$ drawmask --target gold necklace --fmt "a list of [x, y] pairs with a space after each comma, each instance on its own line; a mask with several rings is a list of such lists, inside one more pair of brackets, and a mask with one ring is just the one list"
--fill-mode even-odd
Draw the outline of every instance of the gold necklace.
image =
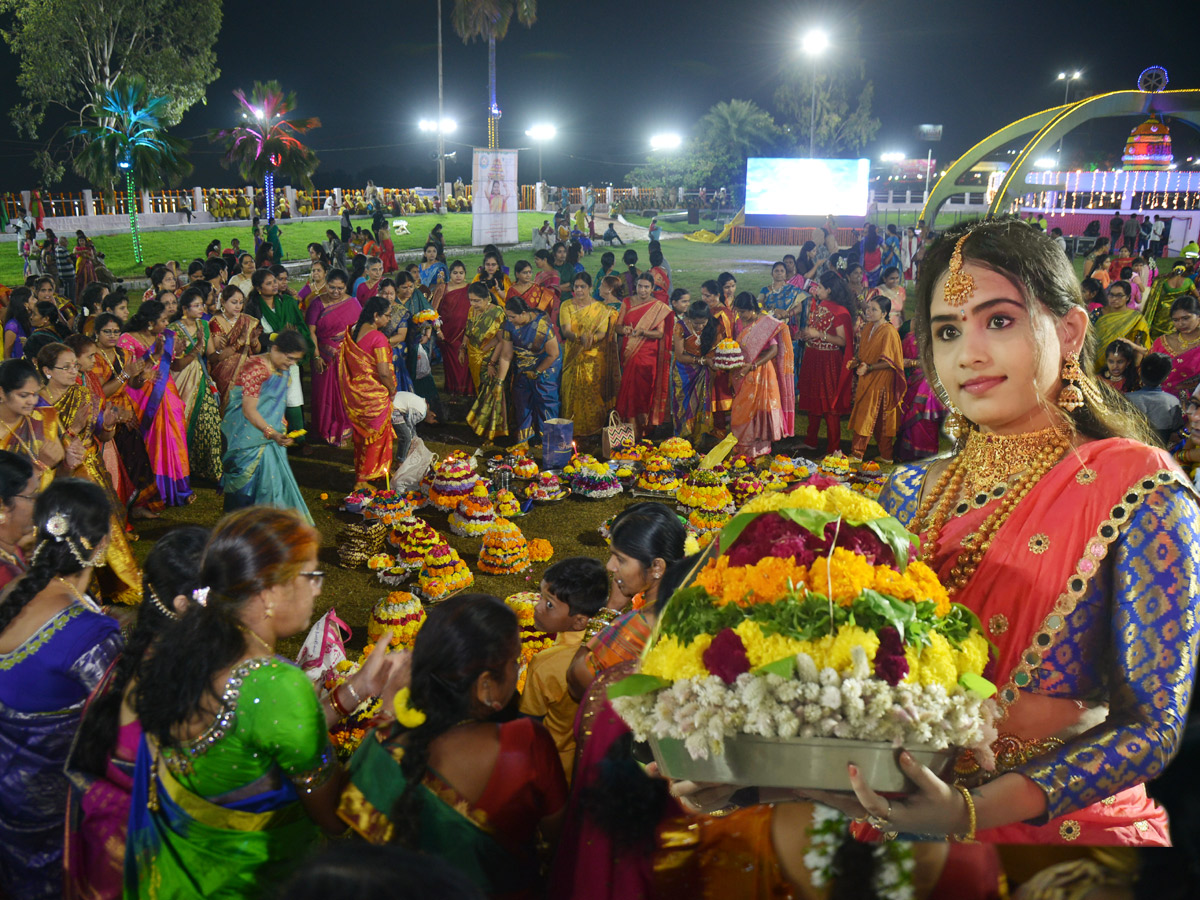
[[272, 656], [275, 654], [274, 648], [269, 644], [259, 635], [247, 626], [239, 622], [238, 626], [243, 632], [257, 640], [262, 647]]
[[1197, 332], [1196, 337], [1192, 339], [1186, 339], [1182, 333], [1175, 333], [1180, 346], [1180, 352], [1190, 349], [1200, 343], [1200, 332]]
[[965, 497], [974, 497], [1031, 469], [1045, 446], [1055, 444], [1061, 437], [1060, 429], [1053, 426], [1036, 431], [1013, 435], [1004, 435], [971, 430], [959, 458], [966, 471], [962, 485]]
[[61, 583], [73, 597], [77, 601], [86, 608], [93, 612], [98, 613], [102, 612], [101, 607], [93, 600], [85, 594], [79, 591], [76, 586], [61, 576], [56, 576], [55, 580]]

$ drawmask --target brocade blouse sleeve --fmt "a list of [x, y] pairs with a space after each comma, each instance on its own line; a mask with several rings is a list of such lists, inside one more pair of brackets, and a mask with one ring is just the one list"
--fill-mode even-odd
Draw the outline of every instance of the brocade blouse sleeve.
[[1184, 730], [1192, 688], [1198, 636], [1197, 604], [1200, 599], [1200, 583], [1191, 550], [1200, 543], [1200, 511], [1192, 495], [1180, 484], [1168, 484], [1150, 493], [1130, 518], [1110, 552], [1112, 595], [1108, 608], [1110, 637], [1108, 685], [1109, 713], [1105, 721], [1081, 733], [1057, 750], [1038, 756], [1016, 770], [1037, 784], [1047, 795], [1047, 813], [1036, 824], [1089, 805], [1156, 777], [1174, 757]]

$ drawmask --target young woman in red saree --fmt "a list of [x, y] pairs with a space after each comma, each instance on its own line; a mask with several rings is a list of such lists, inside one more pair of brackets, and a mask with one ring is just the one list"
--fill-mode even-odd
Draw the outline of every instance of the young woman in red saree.
[[617, 414], [626, 421], [634, 423], [639, 435], [669, 419], [670, 353], [674, 322], [671, 307], [653, 298], [653, 279], [647, 272], [638, 276], [636, 298], [624, 300], [615, 327], [616, 333], [624, 338], [621, 348], [621, 383], [616, 402]]
[[391, 469], [395, 435], [391, 422], [392, 399], [396, 389], [391, 349], [383, 330], [389, 323], [390, 304], [386, 299], [377, 297], [367, 301], [355, 325], [347, 329], [337, 356], [337, 376], [353, 432], [356, 483], [355, 490], [370, 488], [370, 482], [383, 478]]
[[794, 404], [791, 336], [787, 325], [764, 313], [753, 295], [744, 291], [735, 298], [735, 309], [739, 318], [735, 329], [746, 363], [734, 373], [735, 395], [731, 418], [732, 429], [737, 438], [736, 452], [755, 458], [770, 454], [773, 442], [792, 435], [794, 430]]
[[475, 392], [469, 369], [460, 352], [464, 346], [470, 303], [465, 265], [456, 259], [449, 267], [449, 281], [445, 286], [445, 291], [435, 308], [441, 319], [441, 352], [445, 375], [445, 389], [448, 393], [465, 396], [473, 396]]
[[[728, 432], [729, 414], [733, 404], [733, 392], [729, 371], [713, 371], [712, 376], [712, 385], [710, 395], [710, 407], [713, 414], [714, 434], [719, 439], [724, 437]], [[709, 306], [710, 314], [717, 323], [718, 332], [715, 341], [732, 338], [734, 329], [732, 310], [724, 304], [720, 286], [716, 280], [707, 280], [701, 285], [700, 294], [702, 300]]]
[[808, 423], [805, 445], [809, 450], [817, 448], [820, 423], [824, 420], [826, 427], [826, 453], [833, 453], [840, 448], [840, 418], [851, 411], [851, 379], [845, 377], [846, 366], [854, 356], [852, 311], [855, 301], [845, 281], [835, 272], [828, 271], [821, 274], [813, 286], [813, 297], [808, 326], [799, 333], [805, 347], [797, 382], [797, 411], [807, 413]]
[[1092, 363], [1096, 342], [1072, 267], [1050, 237], [1021, 223], [995, 222], [951, 231], [927, 253], [917, 296], [916, 327], [926, 372], [968, 423], [954, 456], [896, 470], [880, 501], [922, 539], [921, 552], [957, 601], [976, 613], [996, 648], [985, 675], [999, 687], [995, 768], [969, 754], [958, 761], [951, 785], [902, 754], [900, 763], [919, 789], [905, 800], [881, 798], [850, 766], [846, 783], [857, 796], [829, 794], [819, 798], [853, 816], [872, 816], [883, 830], [921, 834], [962, 834], [995, 843], [1162, 846], [1170, 842], [1166, 812], [1147, 797], [1144, 784], [1160, 774], [1180, 746], [1193, 684], [1199, 584], [1192, 572], [1191, 551], [1200, 536], [1200, 509], [1191, 483], [1168, 454], [1143, 442], [1151, 433], [1123, 396], [1097, 382]]

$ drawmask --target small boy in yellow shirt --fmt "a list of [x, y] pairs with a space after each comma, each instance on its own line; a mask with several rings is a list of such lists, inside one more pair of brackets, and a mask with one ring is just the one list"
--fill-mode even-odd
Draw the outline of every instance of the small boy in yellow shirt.
[[567, 778], [571, 780], [575, 751], [574, 721], [579, 703], [572, 699], [567, 688], [567, 672], [578, 648], [589, 619], [606, 604], [609, 594], [609, 582], [604, 565], [598, 560], [586, 557], [573, 557], [559, 561], [547, 569], [540, 585], [540, 599], [534, 614], [535, 624], [541, 631], [558, 635], [555, 644], [534, 657], [530, 664], [520, 704], [520, 713], [539, 718], [554, 740], [559, 752]]

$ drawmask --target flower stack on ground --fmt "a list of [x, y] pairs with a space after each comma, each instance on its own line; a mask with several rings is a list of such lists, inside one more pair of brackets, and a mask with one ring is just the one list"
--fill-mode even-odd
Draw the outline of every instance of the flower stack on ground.
[[368, 504], [372, 496], [372, 491], [368, 490], [355, 490], [345, 497], [342, 504], [345, 511], [352, 513], [362, 513], [364, 506]]
[[674, 463], [663, 455], [656, 453], [647, 456], [643, 461], [643, 468], [636, 483], [639, 490], [667, 495], [674, 494], [680, 486], [680, 481], [676, 474]]
[[412, 647], [417, 632], [426, 619], [426, 613], [419, 600], [410, 593], [403, 591], [397, 591], [391, 593], [376, 603], [372, 610], [367, 627], [368, 641], [375, 644], [387, 629], [392, 629], [390, 644], [391, 648]]
[[505, 575], [514, 574], [524, 571], [530, 567], [530, 560], [527, 542], [519, 527], [508, 520], [501, 518], [496, 520], [491, 530], [484, 536], [478, 564], [479, 571], [492, 575]]
[[641, 462], [643, 455], [643, 448], [632, 441], [624, 441], [617, 447], [613, 449], [610, 458], [614, 460], [630, 462]]
[[548, 562], [553, 556], [554, 550], [552, 545], [547, 539], [536, 538], [528, 542], [528, 546], [529, 556], [532, 563], [537, 564]]
[[680, 506], [686, 507], [688, 511], [701, 510], [712, 512], [721, 512], [733, 506], [732, 496], [722, 476], [708, 469], [697, 469], [685, 477], [677, 493], [676, 500]]
[[535, 481], [531, 481], [525, 488], [525, 497], [540, 501], [552, 501], [562, 499], [567, 493], [559, 477], [552, 472], [542, 472]]
[[696, 455], [692, 444], [685, 438], [673, 437], [663, 441], [659, 447], [658, 452], [674, 463], [686, 462], [692, 460]]
[[521, 510], [520, 502], [512, 491], [507, 489], [502, 489], [496, 493], [495, 502], [495, 511], [498, 516], [506, 518], [520, 514]]
[[538, 593], [530, 592], [521, 592], [505, 597], [505, 602], [517, 615], [521, 644], [521, 661], [518, 682], [518, 691], [523, 690], [528, 667], [534, 656], [554, 644], [556, 636], [537, 629], [534, 617], [534, 611], [540, 599]]
[[390, 526], [400, 519], [411, 514], [413, 508], [404, 495], [392, 490], [378, 491], [362, 508], [364, 518], [378, 520]]
[[473, 461], [459, 450], [438, 464], [429, 492], [430, 502], [441, 509], [453, 511], [463, 499], [470, 495], [478, 479], [475, 473]]
[[728, 485], [735, 506], [740, 507], [761, 494], [765, 489], [764, 483], [754, 469], [738, 469], [735, 465], [734, 476]]
[[443, 544], [431, 549], [426, 556], [418, 576], [418, 585], [430, 600], [440, 600], [453, 593], [466, 589], [474, 583], [474, 575], [459, 556], [457, 551], [447, 545]]
[[851, 468], [849, 458], [839, 450], [822, 458], [819, 463], [820, 471], [824, 474], [844, 480], [850, 474]]
[[539, 474], [539, 469], [535, 460], [529, 457], [521, 457], [513, 467], [513, 472], [516, 477], [523, 480], [532, 480], [537, 478]]
[[811, 737], [890, 742], [897, 746], [982, 747], [988, 743], [994, 706], [985, 698], [995, 690], [982, 677], [991, 649], [973, 612], [951, 600], [931, 568], [909, 558], [916, 539], [876, 503], [840, 485], [821, 490], [807, 485], [789, 493], [767, 493], [741, 509], [721, 534], [721, 554], [710, 559], [691, 582], [668, 599], [656, 638], [643, 655], [636, 688], [613, 702], [636, 736], [681, 739], [695, 759], [722, 750], [723, 742], [742, 734], [774, 738]]
[[485, 483], [481, 481], [476, 483], [470, 496], [461, 501], [456, 509], [449, 517], [449, 528], [452, 533], [465, 537], [479, 537], [486, 533], [494, 523], [497, 517]]
[[409, 516], [398, 521], [388, 536], [387, 541], [395, 551], [397, 565], [410, 569], [416, 569], [421, 567], [428, 552], [434, 547], [445, 542], [440, 534], [431, 526], [420, 518]]
[[[621, 484], [612, 470], [607, 464], [593, 460], [574, 467], [574, 471], [569, 474], [571, 491], [576, 494], [589, 499], [604, 499], [612, 497], [622, 492]], [[563, 474], [568, 474], [565, 468]]]
[[794, 477], [796, 470], [795, 464], [792, 459], [784, 455], [776, 455], [770, 462], [769, 470], [771, 474], [780, 476], [786, 480], [790, 480]]

